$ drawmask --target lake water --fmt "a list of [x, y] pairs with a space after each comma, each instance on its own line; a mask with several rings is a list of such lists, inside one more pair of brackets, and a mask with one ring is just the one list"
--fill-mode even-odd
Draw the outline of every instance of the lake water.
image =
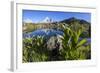
[[[50, 38], [52, 36], [58, 36], [58, 35], [62, 36], [63, 34], [63, 32], [59, 30], [49, 29], [38, 29], [34, 31], [29, 33], [23, 33], [23, 38], [31, 38], [37, 36], [42, 36]], [[90, 42], [91, 44], [91, 38], [86, 38], [89, 44]], [[80, 38], [80, 40], [82, 39], [84, 38]]]
[[23, 33], [23, 38], [31, 38], [35, 36], [44, 36], [48, 37], [49, 35], [49, 37], [54, 36], [61, 35], [62, 37], [63, 33], [63, 32], [59, 30], [49, 29], [39, 29], [32, 32], [28, 33]]

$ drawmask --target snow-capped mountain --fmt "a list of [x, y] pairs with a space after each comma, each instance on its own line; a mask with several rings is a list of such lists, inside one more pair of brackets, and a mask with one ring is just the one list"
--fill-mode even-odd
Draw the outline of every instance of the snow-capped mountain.
[[53, 22], [51, 18], [47, 17], [46, 17], [39, 23], [49, 23]]

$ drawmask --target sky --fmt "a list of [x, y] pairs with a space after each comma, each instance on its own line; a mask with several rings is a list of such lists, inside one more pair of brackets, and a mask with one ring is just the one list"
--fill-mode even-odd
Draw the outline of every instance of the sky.
[[42, 21], [46, 18], [48, 17], [49, 18], [53, 20], [54, 21], [59, 21], [73, 17], [78, 18], [76, 19], [81, 19], [85, 20], [89, 22], [91, 22], [91, 13], [86, 13], [80, 12], [82, 13], [78, 12], [62, 12], [58, 11], [60, 12], [56, 11], [46, 11], [32, 10], [23, 10], [22, 17], [23, 22], [30, 22], [37, 23]]

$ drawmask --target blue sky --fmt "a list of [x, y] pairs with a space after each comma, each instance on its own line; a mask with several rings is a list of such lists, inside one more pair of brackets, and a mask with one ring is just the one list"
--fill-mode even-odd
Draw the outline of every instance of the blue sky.
[[40, 22], [46, 18], [47, 17], [51, 18], [53, 21], [60, 21], [64, 19], [68, 19], [69, 18], [74, 17], [78, 19], [83, 19], [89, 22], [91, 22], [91, 13], [84, 13], [80, 12], [82, 13], [76, 12], [65, 12], [51, 11], [44, 11], [30, 10], [23, 10], [23, 16], [22, 17], [24, 22], [29, 22], [27, 21], [31, 22], [35, 22], [34, 23]]

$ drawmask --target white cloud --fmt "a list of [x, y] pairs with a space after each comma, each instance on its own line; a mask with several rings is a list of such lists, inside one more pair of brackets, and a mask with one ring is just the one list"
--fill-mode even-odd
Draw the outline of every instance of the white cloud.
[[34, 22], [30, 19], [25, 19], [24, 22], [27, 23], [32, 23]]

